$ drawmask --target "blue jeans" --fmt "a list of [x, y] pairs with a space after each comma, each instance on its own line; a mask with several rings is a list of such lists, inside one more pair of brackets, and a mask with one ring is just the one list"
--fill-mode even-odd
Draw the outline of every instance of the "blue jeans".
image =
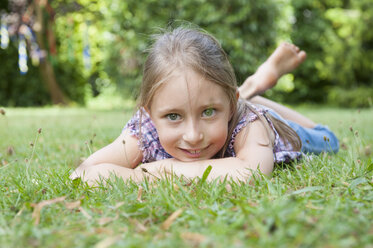
[[269, 113], [275, 118], [282, 121], [287, 124], [297, 133], [301, 140], [302, 144], [302, 152], [306, 153], [310, 153], [319, 154], [322, 152], [330, 152], [337, 153], [339, 149], [339, 143], [338, 139], [332, 131], [328, 127], [319, 124], [312, 128], [306, 128], [292, 121], [286, 120], [274, 111], [272, 109], [268, 109]]

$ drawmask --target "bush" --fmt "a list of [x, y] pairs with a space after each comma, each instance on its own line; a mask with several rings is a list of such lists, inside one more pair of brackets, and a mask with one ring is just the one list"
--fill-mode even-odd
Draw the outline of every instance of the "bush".
[[[49, 93], [40, 75], [39, 67], [35, 67], [28, 60], [28, 73], [21, 75], [18, 68], [18, 51], [16, 45], [17, 42], [10, 42], [9, 46], [6, 50], [0, 49], [0, 56], [3, 61], [6, 61], [0, 69], [0, 105], [7, 106], [41, 106], [51, 104], [51, 101]], [[74, 64], [63, 63], [56, 58], [54, 58], [53, 64], [55, 71], [56, 78], [62, 90], [70, 100], [84, 105], [84, 89], [86, 82], [81, 73]]]
[[[370, 30], [373, 23], [373, 10], [369, 7], [370, 0], [353, 1], [333, 0], [292, 0], [292, 5], [294, 9], [295, 21], [293, 26], [294, 30], [291, 36], [294, 43], [298, 45], [308, 53], [308, 57], [306, 61], [295, 73], [295, 83], [294, 94], [289, 94], [288, 101], [293, 102], [307, 101], [323, 102], [336, 100], [335, 104], [340, 105], [343, 101], [343, 105], [351, 107], [362, 104], [354, 101], [342, 100], [344, 96], [358, 100], [359, 97], [352, 92], [360, 92], [360, 89], [368, 89], [373, 86], [372, 62], [373, 60], [373, 36]], [[344, 94], [339, 94], [342, 90]]]
[[50, 103], [48, 92], [44, 85], [40, 80], [39, 75], [39, 68], [29, 65], [29, 70], [27, 74], [21, 75], [18, 69], [18, 51], [14, 43], [11, 42], [6, 50], [0, 49], [0, 57], [3, 62], [0, 68], [0, 106], [41, 106]]
[[328, 100], [331, 105], [334, 105], [339, 107], [343, 107], [362, 108], [373, 107], [373, 88], [369, 87], [360, 87], [351, 89], [347, 89], [336, 87], [335, 87], [329, 92], [328, 96]]

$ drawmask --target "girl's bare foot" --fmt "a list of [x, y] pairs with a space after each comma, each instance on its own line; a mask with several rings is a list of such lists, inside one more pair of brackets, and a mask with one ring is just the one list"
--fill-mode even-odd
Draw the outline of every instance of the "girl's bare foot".
[[279, 79], [281, 76], [290, 72], [297, 68], [306, 58], [306, 53], [293, 44], [287, 43], [283, 43], [278, 47], [276, 49], [267, 60], [266, 62], [272, 63], [273, 66], [276, 71], [277, 69], [278, 77]]
[[240, 88], [239, 87], [240, 95], [244, 98], [249, 99], [254, 96], [263, 93], [267, 90], [275, 86], [279, 78], [284, 75], [292, 71], [300, 65], [306, 58], [306, 53], [293, 44], [287, 43], [281, 43], [271, 55], [257, 70], [254, 75], [248, 77]]

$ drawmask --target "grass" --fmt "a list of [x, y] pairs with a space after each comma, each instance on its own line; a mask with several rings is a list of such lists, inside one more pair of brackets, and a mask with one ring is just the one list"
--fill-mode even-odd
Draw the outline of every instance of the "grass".
[[197, 181], [190, 183], [177, 179], [164, 180], [151, 185], [145, 182], [140, 185], [113, 180], [106, 187], [90, 188], [81, 182], [68, 180], [69, 173], [89, 154], [110, 142], [118, 135], [133, 111], [99, 111], [80, 109], [48, 108], [6, 109], [6, 114], [0, 116], [0, 243], [2, 247], [212, 247], [373, 247], [373, 201], [372, 180], [373, 110], [346, 110], [308, 107], [298, 110], [317, 121], [327, 124], [339, 136], [342, 146], [341, 151], [336, 155], [321, 155], [284, 168], [276, 168], [271, 179], [256, 181], [254, 186], [226, 182], [222, 183]]

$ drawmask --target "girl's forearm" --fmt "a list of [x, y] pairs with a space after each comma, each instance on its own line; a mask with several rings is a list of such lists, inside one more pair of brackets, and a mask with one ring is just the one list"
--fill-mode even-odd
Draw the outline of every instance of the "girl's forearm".
[[74, 179], [80, 177], [84, 181], [88, 182], [88, 184], [93, 185], [97, 184], [98, 181], [109, 179], [113, 175], [121, 178], [125, 181], [129, 180], [133, 180], [135, 182], [139, 182], [143, 181], [146, 175], [142, 170], [136, 169], [132, 169], [113, 164], [107, 163], [102, 163], [100, 164], [94, 165], [81, 170], [76, 170], [72, 173], [71, 178]]
[[178, 176], [184, 176], [190, 179], [197, 177], [202, 177], [203, 174], [210, 165], [212, 168], [207, 179], [210, 181], [216, 179], [224, 179], [225, 177], [230, 178], [236, 181], [247, 181], [251, 176], [253, 171], [257, 169], [258, 165], [250, 165], [246, 162], [238, 158], [230, 157], [231, 158], [213, 159], [189, 162], [184, 162], [174, 159], [169, 159], [157, 161], [139, 166], [154, 174], [157, 174], [161, 176], [165, 174], [175, 174]]
[[[203, 160], [190, 162], [183, 162], [176, 159], [169, 159], [161, 160], [145, 164], [143, 164], [135, 169], [132, 169], [109, 163], [104, 163], [89, 167], [83, 170], [78, 171], [76, 170], [71, 176], [72, 179], [79, 177], [91, 185], [96, 185], [99, 181], [108, 179], [113, 175], [121, 178], [125, 181], [132, 180], [135, 182], [141, 182], [146, 178], [151, 181], [163, 178], [168, 175], [174, 174], [180, 177], [185, 177], [189, 179], [192, 179], [196, 177], [202, 177], [207, 168], [211, 166], [212, 168], [207, 178], [208, 181], [227, 178], [236, 181], [247, 181], [251, 178], [253, 171], [257, 171], [259, 164], [249, 164], [247, 161], [234, 157], [228, 158]], [[268, 171], [261, 171], [265, 174], [269, 174]]]

